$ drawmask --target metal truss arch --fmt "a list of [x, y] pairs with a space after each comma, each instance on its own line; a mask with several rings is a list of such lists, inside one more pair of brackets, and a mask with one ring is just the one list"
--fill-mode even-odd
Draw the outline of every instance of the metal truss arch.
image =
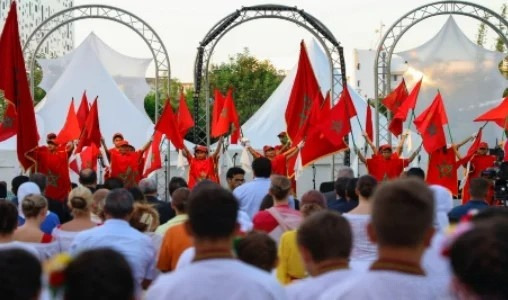
[[[497, 33], [503, 41], [506, 46], [508, 52], [508, 21], [495, 12], [487, 8], [477, 4], [463, 1], [440, 1], [421, 6], [412, 10], [401, 17], [392, 24], [381, 40], [377, 50], [374, 68], [375, 77], [376, 121], [376, 144], [391, 143], [391, 135], [388, 130], [387, 124], [380, 124], [380, 103], [379, 99], [385, 96], [391, 89], [391, 61], [395, 47], [403, 35], [411, 28], [418, 23], [431, 17], [442, 15], [460, 15], [474, 18], [487, 25]], [[499, 25], [494, 24], [491, 19], [497, 20]]]

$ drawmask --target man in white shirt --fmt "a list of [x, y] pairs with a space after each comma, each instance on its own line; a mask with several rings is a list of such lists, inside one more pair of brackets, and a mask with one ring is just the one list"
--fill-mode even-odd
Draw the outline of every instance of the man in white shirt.
[[73, 256], [82, 251], [90, 249], [105, 248], [110, 248], [122, 254], [129, 263], [138, 287], [147, 288], [155, 277], [156, 252], [150, 238], [137, 230], [131, 227], [127, 221], [133, 209], [133, 205], [134, 201], [132, 196], [126, 189], [118, 188], [109, 192], [105, 201], [104, 210], [106, 220], [103, 225], [82, 232], [77, 235], [70, 247], [70, 251]]
[[423, 181], [409, 178], [394, 180], [384, 184], [377, 189], [373, 197], [372, 218], [367, 227], [369, 238], [378, 245], [378, 259], [370, 266], [370, 271], [340, 285], [333, 287], [322, 294], [320, 299], [441, 299], [442, 291], [434, 288], [421, 266], [421, 259], [425, 249], [429, 247], [434, 233], [433, 223], [434, 209], [433, 194]]
[[306, 270], [312, 277], [298, 281], [287, 286], [286, 290], [289, 300], [296, 300], [317, 299], [320, 294], [326, 289], [338, 284], [352, 277], [355, 274], [349, 269], [348, 262], [352, 247], [352, 237], [351, 228], [347, 220], [336, 212], [328, 211], [319, 211], [310, 216], [302, 223], [297, 231], [297, 242]]
[[220, 299], [224, 300], [235, 299], [257, 300], [262, 299], [285, 300], [286, 296], [283, 289], [270, 274], [234, 259], [232, 252], [232, 243], [235, 232], [238, 228], [237, 220], [238, 203], [232, 194], [216, 184], [197, 185], [192, 191], [189, 201], [188, 213], [189, 219], [186, 223], [186, 228], [193, 237], [195, 249], [195, 256], [193, 262], [188, 266], [170, 274], [161, 275], [154, 283], [147, 292], [146, 299], [154, 300], [161, 299]]

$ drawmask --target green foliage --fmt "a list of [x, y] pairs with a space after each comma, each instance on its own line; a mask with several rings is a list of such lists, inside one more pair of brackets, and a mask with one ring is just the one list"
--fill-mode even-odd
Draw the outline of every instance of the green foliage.
[[[499, 35], [496, 39], [495, 48], [496, 51], [500, 52], [504, 52], [505, 50], [505, 45], [501, 37]], [[507, 16], [507, 4], [503, 4], [501, 8], [500, 16], [501, 15], [505, 20]], [[500, 29], [503, 29], [503, 27], [504, 26], [500, 25]]]
[[476, 38], [478, 39], [476, 41], [477, 45], [484, 47], [486, 40], [486, 24], [482, 22], [479, 26]]

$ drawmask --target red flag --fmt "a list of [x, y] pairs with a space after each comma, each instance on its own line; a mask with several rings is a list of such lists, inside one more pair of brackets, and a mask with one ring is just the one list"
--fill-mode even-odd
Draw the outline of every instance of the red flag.
[[236, 144], [240, 136], [239, 127], [240, 129], [239, 118], [238, 113], [237, 113], [232, 94], [232, 89], [229, 89], [226, 96], [221, 113], [216, 123], [216, 132], [217, 136], [221, 136], [228, 133], [230, 130], [230, 126], [232, 126], [232, 130], [231, 139], [232, 144]]
[[82, 97], [81, 102], [76, 115], [77, 115], [77, 117], [81, 130], [83, 130], [86, 120], [89, 114], [89, 105], [86, 94], [86, 91], [84, 91]]
[[394, 115], [389, 125], [389, 131], [393, 133], [394, 135], [399, 136], [402, 132], [402, 128], [404, 120], [405, 121], [410, 110], [415, 108], [421, 85], [423, 77], [413, 88], [411, 92], [399, 107], [397, 111]]
[[33, 102], [29, 89], [26, 73], [23, 54], [20, 42], [16, 4], [13, 0], [0, 38], [0, 90], [2, 90], [7, 104], [7, 108], [0, 129], [0, 141], [4, 140], [17, 134], [17, 153], [18, 159], [23, 168], [27, 169], [34, 163], [25, 157], [26, 152], [37, 147], [39, 138], [37, 131]]
[[217, 125], [218, 122], [224, 105], [225, 100], [224, 97], [219, 90], [215, 89], [214, 92], [215, 97], [213, 107], [212, 113], [211, 128], [211, 136], [214, 137], [218, 137], [222, 134], [218, 134]]
[[508, 97], [505, 97], [499, 105], [493, 108], [474, 119], [475, 122], [486, 121], [492, 121], [502, 128], [507, 129], [508, 129], [507, 123], [508, 113]]
[[400, 84], [388, 95], [382, 100], [382, 103], [394, 114], [396, 113], [401, 105], [408, 96], [408, 93], [404, 78], [403, 78]]
[[456, 155], [454, 149], [450, 147], [445, 150], [442, 148], [435, 151], [429, 154], [429, 159], [427, 173], [426, 182], [430, 185], [436, 184], [445, 187], [451, 191], [453, 195], [457, 196], [458, 194], [457, 174]]
[[86, 121], [77, 146], [75, 152], [78, 153], [82, 151], [83, 147], [87, 146], [91, 146], [93, 143], [99, 149], [101, 145], [101, 135], [99, 122], [98, 111], [98, 97], [96, 97], [93, 103]]
[[174, 146], [178, 149], [182, 149], [184, 144], [183, 143], [183, 138], [180, 133], [178, 129], [177, 121], [172, 108], [169, 100], [167, 100], [162, 113], [155, 127], [155, 130], [160, 132], [166, 135], [166, 138], [170, 140]]
[[69, 164], [70, 169], [78, 174], [82, 170], [88, 168], [92, 169], [97, 172], [97, 162], [100, 152], [99, 148], [95, 144], [91, 144], [91, 145], [83, 148], [81, 152], [74, 156], [73, 157]]
[[160, 150], [160, 146], [162, 139], [162, 133], [158, 131], [155, 131], [153, 137], [151, 144], [148, 149], [144, 151], [143, 155], [143, 159], [144, 165], [143, 163], [142, 177], [145, 178], [153, 172], [161, 168], [162, 168], [162, 163]]
[[74, 109], [74, 99], [72, 99], [69, 108], [65, 123], [63, 127], [60, 131], [55, 140], [57, 144], [64, 144], [70, 141], [78, 139], [80, 137], [81, 131], [79, 124], [79, 122]]
[[366, 133], [368, 137], [372, 142], [373, 139], [373, 128], [372, 117], [372, 113], [370, 103], [370, 101], [368, 101], [367, 102], [366, 121], [365, 120]]
[[285, 119], [287, 127], [287, 133], [293, 144], [297, 144], [306, 134], [308, 127], [306, 124], [309, 118], [310, 112], [312, 107], [312, 103], [317, 93], [321, 93], [319, 86], [307, 54], [304, 42], [302, 41], [300, 45], [300, 55], [298, 64], [298, 68], [285, 113]]
[[480, 128], [473, 143], [472, 143], [465, 156], [456, 163], [457, 167], [464, 164], [468, 163], [471, 159], [476, 153], [480, 147], [481, 142], [482, 138], [482, 128]]
[[180, 94], [180, 98], [177, 117], [178, 117], [178, 126], [181, 136], [184, 137], [187, 133], [190, 128], [194, 127], [195, 124], [191, 114], [187, 105], [185, 97], [182, 90]]
[[447, 123], [447, 119], [446, 114], [440, 93], [438, 92], [432, 104], [417, 117], [414, 121], [414, 123], [423, 140], [423, 146], [428, 153], [432, 153], [440, 148], [446, 146], [446, 139], [443, 128], [443, 125]]

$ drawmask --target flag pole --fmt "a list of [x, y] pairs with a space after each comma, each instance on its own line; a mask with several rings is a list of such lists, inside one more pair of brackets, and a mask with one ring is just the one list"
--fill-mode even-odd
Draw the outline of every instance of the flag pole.
[[451, 131], [449, 124], [448, 122], [447, 125], [448, 132], [450, 139], [450, 143], [453, 144], [453, 139]]

